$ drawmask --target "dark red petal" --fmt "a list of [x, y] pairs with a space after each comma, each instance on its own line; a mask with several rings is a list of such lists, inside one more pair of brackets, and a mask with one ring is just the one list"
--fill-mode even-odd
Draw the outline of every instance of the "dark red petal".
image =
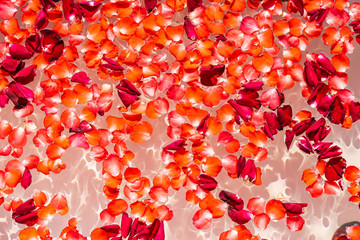
[[304, 213], [303, 208], [307, 206], [309, 204], [305, 203], [284, 203], [284, 206], [286, 210], [288, 215], [290, 216], [295, 215], [299, 215], [303, 213]]
[[184, 146], [186, 145], [186, 139], [182, 139], [178, 140], [170, 144], [166, 145], [163, 149], [168, 150], [185, 150]]
[[244, 202], [237, 194], [233, 193], [223, 190], [219, 193], [219, 198], [233, 208], [237, 209], [238, 210], [242, 210], [244, 206]]
[[193, 41], [197, 40], [197, 36], [196, 32], [195, 27], [192, 23], [190, 19], [187, 17], [185, 17], [184, 20], [184, 25], [185, 31], [187, 35], [188, 38]]
[[130, 106], [130, 105], [140, 99], [139, 98], [139, 97], [133, 95], [125, 92], [122, 92], [118, 91], [118, 95], [126, 108]]
[[164, 223], [165, 222], [161, 221], [159, 228], [154, 238], [154, 240], [165, 240], [165, 236]]
[[251, 182], [253, 182], [256, 178], [256, 167], [253, 160], [249, 159], [246, 163], [243, 169], [241, 174], [240, 175], [242, 178], [246, 180], [247, 179]]
[[202, 6], [202, 0], [187, 0], [187, 5], [189, 13], [190, 12], [194, 11], [196, 8]]
[[333, 146], [329, 148], [325, 151], [320, 154], [319, 153], [318, 159], [321, 160], [329, 158], [331, 158], [339, 156], [342, 154], [342, 149], [340, 147], [336, 146]]
[[18, 206], [13, 213], [13, 218], [17, 216], [23, 215], [31, 212], [36, 209], [36, 206], [33, 198], [31, 198]]
[[301, 15], [302, 17], [304, 13], [304, 4], [303, 0], [291, 0], [298, 10]]
[[65, 19], [68, 21], [72, 20], [76, 15], [75, 12], [75, 4], [74, 0], [62, 0], [62, 7]]
[[318, 112], [323, 115], [326, 116], [329, 114], [330, 108], [334, 101], [335, 97], [334, 95], [327, 95], [322, 98], [321, 99], [318, 104], [317, 107]]
[[306, 61], [305, 64], [304, 72], [305, 78], [306, 83], [312, 88], [314, 88], [318, 85], [319, 81], [318, 75], [317, 75], [313, 66], [310, 62]]
[[316, 104], [314, 105], [317, 106], [318, 106], [321, 100], [328, 94], [329, 90], [329, 86], [323, 83], [319, 83], [316, 87], [312, 92], [308, 99], [307, 103], [310, 105]]
[[339, 124], [343, 123], [345, 116], [346, 110], [343, 104], [338, 96], [336, 96], [334, 101], [330, 107], [330, 110], [328, 116], [327, 116], [328, 118], [332, 123]]
[[5, 107], [6, 103], [7, 104], [9, 99], [8, 96], [7, 96], [5, 91], [4, 90], [0, 92], [0, 106], [1, 108]]
[[255, 82], [251, 82], [243, 84], [242, 86], [247, 89], [252, 90], [262, 90], [262, 86], [265, 84], [263, 82], [259, 82], [253, 81]]
[[228, 212], [228, 214], [232, 221], [233, 221], [239, 224], [244, 224], [250, 221], [253, 215], [250, 211], [244, 210], [239, 210], [229, 207]]
[[326, 71], [330, 74], [332, 74], [336, 72], [336, 71], [330, 60], [323, 54], [319, 54], [316, 60], [317, 60], [317, 62], [320, 66], [320, 68], [324, 69]]
[[292, 119], [292, 109], [290, 105], [285, 105], [277, 109], [277, 119], [281, 127], [282, 128], [283, 128], [291, 123]]
[[132, 219], [130, 218], [129, 217], [127, 213], [125, 211], [122, 215], [121, 224], [121, 236], [125, 238], [129, 235], [132, 224]]
[[346, 160], [341, 157], [338, 157], [330, 159], [326, 165], [325, 170], [325, 176], [327, 180], [331, 181], [335, 181], [341, 179], [344, 173], [346, 166]]
[[25, 224], [28, 226], [32, 226], [37, 223], [38, 219], [38, 216], [36, 211], [23, 215], [19, 216], [14, 218], [15, 222]]
[[359, 102], [355, 102], [354, 101], [350, 102], [349, 107], [351, 117], [353, 122], [355, 122], [360, 119], [360, 104]]
[[52, 0], [40, 0], [40, 1], [42, 5], [45, 10], [49, 10], [55, 8], [56, 6], [57, 5], [53, 2], [58, 2], [55, 0], [56, 1]]
[[19, 44], [13, 43], [12, 42], [9, 46], [9, 51], [10, 55], [13, 59], [22, 60], [29, 59], [33, 56], [33, 52], [32, 52], [25, 47]]
[[41, 10], [37, 17], [35, 21], [35, 27], [37, 30], [41, 30], [45, 28], [48, 24], [49, 23], [48, 18], [46, 14], [43, 10]]
[[148, 229], [149, 227], [149, 233], [150, 231], [149, 237], [150, 239], [154, 238], [159, 230], [161, 223], [161, 221], [160, 220], [156, 218], [152, 224], [150, 225], [149, 225]]
[[266, 121], [264, 125], [261, 129], [265, 134], [265, 135], [271, 139], [272, 140], [274, 140], [273, 134], [274, 135], [270, 128], [268, 123]]
[[94, 15], [96, 14], [96, 13], [100, 8], [102, 4], [101, 2], [93, 1], [86, 1], [78, 3], [78, 5], [81, 10], [82, 11], [86, 18], [90, 18]]
[[125, 69], [120, 65], [120, 64], [113, 60], [109, 58], [105, 57], [102, 58], [103, 61], [105, 61], [101, 64], [99, 65], [101, 66], [108, 69], [116, 71], [120, 71]]
[[225, 67], [224, 65], [215, 65], [217, 66], [210, 65], [212, 66], [201, 67], [200, 70], [200, 79], [201, 83], [205, 86], [212, 86], [216, 85], [217, 81], [217, 77], [221, 76], [224, 73]]
[[308, 119], [304, 121], [300, 122], [296, 124], [295, 124], [292, 130], [296, 133], [296, 136], [298, 136], [305, 132], [308, 128], [314, 124], [315, 120], [314, 118], [310, 118], [312, 119]]
[[145, 7], [147, 11], [147, 13], [149, 13], [155, 8], [157, 4], [157, 0], [146, 0], [144, 1], [145, 3]]
[[27, 189], [30, 185], [32, 181], [32, 176], [28, 168], [24, 168], [26, 169], [24, 170], [21, 182], [21, 186], [25, 189]]
[[30, 65], [30, 66], [25, 68], [20, 71], [14, 76], [14, 80], [17, 82], [22, 84], [25, 85], [33, 81], [36, 75], [35, 70], [36, 72], [37, 66], [35, 65]]
[[235, 100], [231, 99], [227, 101], [234, 109], [239, 116], [245, 121], [249, 121], [250, 117], [251, 118], [253, 110], [249, 107], [238, 104]]
[[14, 59], [10, 58], [6, 58], [2, 61], [1, 68], [1, 69], [11, 74], [15, 74], [21, 70], [25, 65], [25, 63], [19, 60]]
[[107, 237], [113, 237], [117, 236], [120, 232], [120, 226], [116, 224], [110, 224], [112, 225], [107, 225], [100, 228], [101, 229], [105, 231], [106, 231], [107, 235]]
[[276, 114], [274, 113], [265, 112], [264, 115], [264, 117], [267, 123], [272, 134], [272, 135], [276, 135], [277, 134], [277, 130], [280, 129], [280, 125], [277, 118]]
[[27, 38], [25, 44], [27, 49], [33, 52], [41, 53], [41, 45], [40, 38], [39, 34], [36, 33], [35, 35], [32, 35]]
[[135, 96], [140, 96], [141, 94], [135, 86], [129, 81], [125, 79], [123, 79], [116, 87], [117, 89], [125, 92], [129, 94], [131, 94]]
[[86, 121], [84, 119], [79, 125], [77, 128], [71, 128], [70, 127], [69, 132], [81, 133], [85, 133], [96, 129]]
[[300, 141], [301, 142], [296, 145], [300, 148], [299, 149], [308, 154], [313, 153], [312, 145], [311, 144], [307, 138], [306, 137], [302, 137], [300, 140]]
[[72, 76], [71, 80], [72, 82], [76, 82], [84, 84], [89, 84], [91, 83], [91, 79], [87, 76], [86, 72], [81, 71], [76, 73]]
[[210, 191], [214, 190], [217, 186], [217, 182], [214, 178], [209, 176], [205, 174], [200, 174], [200, 175], [197, 180], [197, 182], [200, 188], [204, 189], [202, 190]]
[[246, 162], [246, 158], [240, 155], [238, 159], [237, 160], [236, 167], [237, 173], [237, 177], [241, 177], [240, 176], [245, 166]]
[[310, 126], [305, 132], [306, 135], [309, 140], [313, 141], [315, 136], [316, 136], [321, 129], [321, 128], [325, 126], [325, 120], [324, 118], [320, 118], [320, 119]]
[[208, 128], [207, 125], [207, 123], [206, 121], [209, 119], [210, 115], [210, 114], [209, 114], [203, 118], [200, 123], [196, 130], [201, 134], [207, 133], [206, 132]]
[[328, 149], [333, 144], [330, 142], [318, 142], [320, 143], [315, 143], [313, 146], [316, 152], [320, 155], [327, 151]]

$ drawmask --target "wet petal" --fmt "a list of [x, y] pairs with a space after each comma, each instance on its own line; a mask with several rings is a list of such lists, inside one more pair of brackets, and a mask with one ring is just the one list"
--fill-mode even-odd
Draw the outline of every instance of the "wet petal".
[[305, 222], [303, 218], [300, 216], [291, 216], [286, 218], [287, 226], [291, 231], [298, 231], [302, 230], [303, 226]]
[[198, 185], [199, 183], [199, 187], [207, 191], [211, 191], [215, 189], [217, 186], [217, 182], [214, 178], [209, 176], [205, 174], [200, 174], [199, 178], [197, 180]]
[[30, 51], [25, 47], [19, 44], [13, 43], [12, 42], [9, 46], [9, 52], [11, 56], [13, 59], [22, 60], [28, 59], [32, 57], [33, 56], [33, 52]]
[[228, 212], [228, 214], [232, 221], [233, 221], [239, 224], [244, 224], [250, 221], [252, 217], [253, 216], [251, 212], [246, 210], [237, 210], [233, 208], [229, 207]]
[[21, 182], [21, 186], [25, 189], [29, 187], [32, 181], [32, 176], [28, 168], [24, 168], [26, 169], [24, 170]]
[[30, 65], [30, 66], [25, 68], [21, 70], [14, 76], [14, 80], [17, 82], [22, 84], [25, 85], [33, 81], [36, 75], [35, 70], [36, 72], [37, 66], [35, 65]]
[[200, 70], [200, 79], [201, 83], [205, 86], [212, 86], [216, 85], [217, 81], [217, 77], [221, 76], [223, 73], [225, 69], [225, 66], [223, 65], [215, 65], [217, 66], [201, 67]]
[[233, 208], [237, 209], [238, 210], [242, 210], [244, 206], [244, 202], [237, 194], [233, 193], [223, 190], [219, 193], [219, 198]]

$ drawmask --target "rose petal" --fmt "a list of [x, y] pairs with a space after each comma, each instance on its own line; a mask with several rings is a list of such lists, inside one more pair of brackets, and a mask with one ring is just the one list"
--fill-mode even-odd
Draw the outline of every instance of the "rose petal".
[[244, 224], [250, 221], [253, 215], [250, 211], [244, 210], [237, 210], [233, 208], [229, 207], [228, 212], [228, 214], [232, 221], [233, 221], [239, 224]]
[[193, 41], [197, 40], [197, 36], [196, 32], [195, 27], [192, 23], [190, 19], [187, 17], [185, 17], [184, 20], [184, 25], [185, 31], [187, 35], [188, 38]]
[[215, 65], [217, 66], [210, 65], [212, 66], [201, 67], [200, 70], [200, 79], [201, 83], [205, 86], [212, 86], [216, 85], [217, 81], [217, 77], [221, 76], [223, 73], [225, 69], [225, 66], [223, 65]]
[[244, 206], [244, 202], [237, 194], [233, 193], [223, 190], [219, 193], [219, 198], [233, 208], [237, 209], [238, 210], [242, 210]]
[[28, 168], [25, 168], [22, 178], [21, 182], [21, 186], [25, 189], [27, 189], [30, 185], [32, 181], [32, 176]]
[[217, 186], [217, 182], [214, 178], [209, 176], [205, 174], [200, 174], [200, 175], [197, 180], [197, 182], [200, 188], [204, 189], [202, 190], [210, 191], [214, 190]]
[[84, 84], [89, 84], [91, 83], [91, 79], [87, 76], [86, 72], [81, 71], [76, 73], [72, 76], [71, 80], [72, 82], [76, 82]]
[[129, 235], [132, 224], [132, 219], [130, 218], [129, 217], [127, 213], [125, 212], [122, 213], [121, 226], [121, 236], [125, 238]]
[[33, 81], [36, 75], [35, 70], [36, 72], [37, 66], [35, 65], [30, 65], [30, 66], [25, 68], [21, 70], [14, 76], [14, 80], [17, 82], [22, 84], [25, 85]]

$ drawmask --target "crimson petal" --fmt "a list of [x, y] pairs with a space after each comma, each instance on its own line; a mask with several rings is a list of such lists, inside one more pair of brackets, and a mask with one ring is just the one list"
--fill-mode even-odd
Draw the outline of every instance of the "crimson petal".
[[317, 62], [320, 66], [323, 69], [330, 74], [332, 74], [336, 72], [336, 71], [330, 60], [323, 54], [319, 54], [316, 60], [317, 60]]
[[352, 101], [352, 103], [351, 101], [349, 105], [350, 115], [351, 117], [353, 122], [355, 122], [360, 119], [360, 103], [358, 102], [356, 102]]
[[41, 38], [41, 46], [45, 57], [50, 63], [59, 59], [63, 52], [64, 47], [64, 43], [61, 39], [61, 38], [57, 33], [53, 31], [48, 29], [43, 29], [45, 30], [41, 30], [42, 37]]
[[197, 180], [197, 182], [200, 188], [204, 189], [202, 190], [210, 191], [214, 190], [217, 186], [217, 182], [214, 178], [209, 176], [205, 174], [200, 174], [200, 175]]
[[21, 182], [21, 186], [25, 189], [27, 189], [30, 185], [32, 181], [32, 177], [31, 173], [28, 168], [24, 168], [26, 169], [24, 170]]
[[314, 124], [315, 120], [314, 118], [309, 118], [311, 119], [305, 119], [307, 120], [298, 123], [293, 126], [293, 132], [297, 133], [296, 134], [296, 136], [298, 136], [305, 132], [308, 128]]
[[217, 79], [216, 78], [220, 76], [224, 73], [225, 67], [224, 65], [215, 65], [217, 66], [210, 65], [212, 66], [208, 66], [202, 67], [200, 69], [200, 79], [201, 83], [205, 86], [212, 86], [216, 85], [217, 81]]
[[330, 110], [328, 116], [327, 116], [328, 118], [332, 123], [339, 124], [343, 123], [345, 116], [346, 110], [343, 104], [338, 96], [336, 96], [334, 100], [334, 101], [330, 107]]
[[11, 82], [6, 89], [5, 92], [7, 96], [14, 104], [16, 109], [21, 109], [27, 106], [29, 97], [30, 98], [33, 98], [34, 96], [33, 92], [29, 89], [25, 87], [20, 84], [15, 82]]
[[317, 109], [319, 113], [325, 115], [323, 116], [327, 116], [329, 114], [330, 108], [334, 101], [335, 97], [334, 95], [326, 95], [320, 100], [317, 106]]
[[280, 130], [286, 126], [287, 126], [291, 123], [292, 119], [292, 109], [290, 105], [285, 105], [277, 109], [277, 116], [278, 122], [280, 125], [279, 131]]
[[305, 212], [303, 210], [304, 207], [307, 207], [308, 204], [306, 203], [284, 203], [284, 206], [286, 210], [288, 215], [290, 216], [299, 215]]
[[70, 127], [69, 132], [81, 133], [85, 133], [96, 129], [86, 121], [84, 119], [79, 125], [77, 128], [71, 128]]
[[149, 234], [150, 232], [149, 237], [150, 239], [154, 238], [159, 230], [161, 223], [161, 222], [157, 217], [152, 224], [148, 227], [149, 229]]
[[303, 0], [291, 0], [298, 10], [302, 17], [304, 14], [304, 4]]
[[27, 38], [25, 42], [25, 45], [27, 49], [33, 52], [41, 53], [39, 52], [43, 51], [41, 49], [41, 42], [40, 37], [38, 33], [34, 34], [36, 35], [32, 35]]
[[146, 0], [144, 1], [145, 3], [145, 7], [147, 11], [147, 13], [149, 13], [155, 8], [157, 4], [157, 0]]
[[121, 224], [121, 236], [125, 238], [129, 235], [132, 224], [132, 219], [130, 218], [129, 217], [127, 213], [125, 211], [122, 215]]
[[237, 160], [236, 167], [237, 173], [237, 177], [241, 177], [240, 176], [245, 166], [246, 162], [246, 158], [240, 155], [238, 159]]
[[313, 103], [317, 104], [314, 106], [318, 106], [322, 99], [326, 96], [329, 91], [329, 86], [323, 83], [319, 83], [316, 87], [312, 92], [308, 99], [307, 103], [310, 105], [314, 104]]
[[33, 198], [31, 198], [18, 206], [13, 213], [12, 218], [23, 215], [31, 212], [36, 209], [36, 206]]
[[227, 101], [234, 109], [239, 116], [245, 121], [249, 121], [250, 117], [251, 118], [253, 110], [249, 107], [238, 104], [235, 100], [231, 99]]
[[327, 151], [328, 147], [329, 149], [332, 144], [331, 142], [318, 142], [320, 143], [315, 143], [313, 146], [316, 152], [320, 155]]
[[319, 132], [325, 125], [325, 120], [324, 118], [320, 118], [320, 119], [310, 126], [305, 132], [306, 135], [308, 139], [312, 141]]
[[196, 32], [195, 27], [192, 23], [190, 19], [187, 17], [185, 17], [184, 20], [184, 25], [185, 31], [187, 35], [188, 38], [193, 41], [197, 40], [197, 36]]
[[36, 75], [35, 71], [37, 68], [37, 66], [35, 65], [30, 65], [30, 66], [25, 68], [21, 70], [14, 76], [14, 80], [17, 82], [22, 84], [25, 85], [33, 81]]
[[140, 99], [138, 98], [140, 97], [135, 96], [125, 92], [122, 92], [118, 91], [118, 95], [126, 108], [128, 108], [130, 105]]
[[78, 3], [78, 5], [83, 13], [83, 14], [87, 19], [92, 17], [92, 16], [96, 14], [96, 13], [100, 8], [102, 4], [101, 2], [93, 1], [84, 1], [86, 2], [82, 2]]
[[309, 61], [306, 61], [305, 64], [304, 72], [305, 78], [306, 83], [312, 88], [314, 88], [318, 85], [319, 81], [318, 75], [317, 75], [313, 66]]
[[36, 29], [39, 30], [41, 30], [45, 28], [48, 24], [49, 23], [48, 18], [45, 11], [41, 10], [36, 19], [34, 24]]
[[219, 198], [233, 208], [237, 209], [238, 210], [242, 210], [244, 206], [244, 202], [237, 194], [233, 193], [223, 190], [219, 193]]
[[164, 223], [165, 222], [161, 221], [159, 228], [154, 238], [154, 240], [165, 240], [165, 236]]
[[204, 134], [207, 130], [208, 129], [206, 121], [209, 119], [210, 115], [209, 113], [208, 115], [203, 118], [200, 123], [196, 130], [201, 134]]
[[202, 0], [187, 0], [187, 5], [189, 13], [190, 12], [194, 11], [196, 8], [202, 6]]
[[287, 130], [286, 129], [285, 136], [285, 144], [287, 148], [288, 151], [290, 147], [292, 142], [295, 135], [295, 132]]
[[253, 215], [250, 211], [244, 210], [239, 210], [229, 207], [228, 212], [228, 214], [232, 221], [233, 221], [239, 224], [244, 224], [250, 221]]
[[86, 72], [81, 71], [76, 73], [72, 76], [71, 80], [72, 82], [76, 82], [84, 84], [89, 84], [91, 83], [91, 79], [87, 76]]
[[323, 160], [324, 159], [336, 157], [341, 155], [342, 153], [342, 149], [340, 147], [336, 146], [333, 146], [329, 148], [320, 154], [318, 157], [319, 160]]
[[107, 232], [107, 237], [114, 237], [118, 235], [120, 231], [120, 226], [116, 224], [110, 224], [112, 225], [107, 225], [100, 228], [101, 229]]
[[120, 64], [113, 60], [109, 58], [105, 57], [104, 57], [101, 59], [105, 62], [99, 65], [101, 66], [108, 69], [116, 71], [120, 71], [125, 69], [120, 65]]
[[30, 51], [25, 47], [19, 44], [13, 43], [12, 42], [9, 46], [9, 51], [10, 55], [13, 59], [22, 60], [29, 59], [33, 56], [33, 52]]
[[3, 108], [5, 107], [8, 102], [9, 99], [4, 90], [0, 91], [0, 107]]
[[240, 176], [244, 179], [248, 179], [251, 183], [252, 182], [256, 179], [256, 169], [253, 159], [252, 161], [251, 159], [247, 161], [244, 167]]
[[56, 7], [56, 6], [53, 0], [40, 0], [40, 1], [42, 5], [45, 10], [49, 10]]
[[76, 16], [75, 5], [75, 4], [74, 0], [62, 0], [62, 4], [64, 16], [67, 21], [69, 21]]
[[243, 84], [242, 86], [247, 89], [252, 90], [262, 90], [262, 86], [265, 84], [263, 82], [259, 82], [253, 81], [255, 82], [251, 82]]
[[335, 181], [341, 179], [344, 173], [344, 171], [346, 167], [346, 160], [341, 157], [337, 157], [329, 160], [325, 167], [325, 176], [327, 180], [331, 181]]
[[186, 145], [186, 139], [182, 139], [178, 140], [170, 144], [166, 145], [163, 149], [168, 150], [185, 150], [184, 146]]
[[20, 60], [18, 60], [10, 58], [6, 58], [2, 61], [1, 68], [1, 69], [11, 74], [15, 74], [19, 72], [25, 65], [25, 63]]
[[271, 113], [265, 112], [264, 115], [264, 117], [268, 125], [270, 131], [272, 135], [276, 135], [277, 134], [277, 130], [280, 129], [280, 125], [278, 121], [277, 117], [275, 113]]
[[132, 95], [136, 96], [140, 96], [141, 94], [133, 84], [129, 81], [125, 79], [123, 79], [116, 87], [117, 89], [125, 92]]
[[310, 142], [306, 137], [302, 137], [300, 140], [300, 141], [301, 142], [296, 145], [300, 148], [299, 149], [308, 154], [313, 153], [313, 151], [312, 146]]
[[19, 216], [14, 218], [15, 222], [25, 224], [28, 226], [33, 226], [38, 220], [38, 216], [36, 211], [34, 211], [27, 214]]

